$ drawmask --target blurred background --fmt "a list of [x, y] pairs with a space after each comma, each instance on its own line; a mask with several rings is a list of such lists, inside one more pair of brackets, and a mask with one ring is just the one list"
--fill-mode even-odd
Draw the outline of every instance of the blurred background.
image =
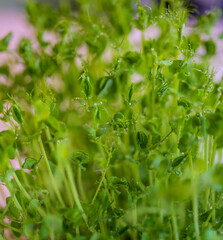
[[[219, 7], [223, 8], [223, 0], [187, 0], [184, 2], [189, 2], [194, 3], [197, 7], [199, 13], [202, 13], [207, 10], [212, 8], [213, 7]], [[2, 10], [3, 8], [18, 9], [22, 9], [24, 6], [24, 0], [0, 0], [0, 9]], [[52, 3], [53, 5], [57, 5], [60, 0], [38, 0], [39, 2]], [[151, 0], [142, 0], [143, 2], [147, 3]], [[174, 0], [167, 0], [167, 3], [172, 1]], [[159, 2], [162, 0], [156, 0]]]
[[[25, 8], [25, 4], [26, 0], [0, 0], [0, 39], [10, 32], [13, 32], [13, 37], [10, 43], [10, 48], [13, 49], [15, 48], [18, 42], [22, 37], [33, 38], [34, 34], [34, 30], [28, 23], [26, 19]], [[222, 67], [223, 59], [223, 40], [219, 40], [219, 35], [223, 33], [223, 17], [222, 20], [218, 21], [216, 25], [212, 31], [211, 35], [217, 44], [217, 53], [214, 57], [212, 61], [212, 67], [217, 71], [216, 79], [220, 80], [223, 75], [223, 65]], [[223, 0], [184, 0], [186, 4], [192, 4], [197, 11], [194, 14], [193, 20], [195, 20], [197, 15], [202, 14], [209, 10], [213, 8], [223, 9]], [[66, 0], [35, 0], [44, 3], [49, 3], [54, 6], [58, 6], [58, 4], [63, 4]], [[166, 0], [166, 6], [167, 6], [176, 0]], [[148, 5], [152, 0], [140, 0]], [[4, 61], [3, 57], [0, 53], [0, 64]], [[68, 0], [73, 3], [78, 0]], [[161, 0], [155, 0], [153, 1], [161, 2]], [[135, 34], [132, 35], [137, 38]]]

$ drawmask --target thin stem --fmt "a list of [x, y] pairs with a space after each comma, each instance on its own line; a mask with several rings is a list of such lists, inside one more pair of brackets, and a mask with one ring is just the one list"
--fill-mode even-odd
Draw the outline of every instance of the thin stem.
[[62, 206], [64, 207], [65, 205], [63, 201], [55, 180], [49, 164], [49, 162], [44, 148], [41, 137], [40, 138], [39, 142], [40, 146], [40, 147], [43, 157], [45, 163], [49, 174], [50, 176], [53, 188], [58, 199]]
[[69, 183], [65, 175], [64, 170], [63, 173], [63, 178], [65, 186], [68, 199], [68, 201], [71, 208], [73, 206], [72, 195], [69, 187]]
[[179, 236], [177, 222], [175, 210], [174, 203], [173, 201], [171, 204], [171, 215], [173, 228], [174, 238], [175, 240], [179, 240]]
[[105, 178], [106, 172], [108, 170], [109, 162], [110, 164], [111, 153], [109, 153], [107, 164], [105, 170], [103, 171], [101, 179], [95, 193], [93, 198], [91, 202], [91, 204], [95, 204], [94, 203], [100, 190], [102, 184]]
[[85, 203], [87, 199], [86, 197], [86, 194], [85, 194], [82, 182], [82, 171], [80, 167], [78, 165], [77, 176], [77, 182], [78, 188], [80, 192], [81, 197], [84, 201]]
[[[204, 148], [204, 158], [206, 169], [207, 172], [209, 168], [208, 152], [209, 142], [209, 138], [208, 135], [205, 139]], [[205, 192], [205, 196], [204, 209], [207, 210], [209, 197], [209, 188], [207, 188]]]
[[[133, 226], [135, 227], [137, 224], [137, 203], [134, 204], [133, 216], [132, 214], [133, 222]], [[138, 232], [137, 234], [137, 229], [134, 229], [133, 232], [133, 239], [135, 240], [139, 239], [137, 238]]]
[[47, 138], [50, 149], [53, 153], [54, 150], [54, 144], [51, 142], [50, 141], [52, 138], [48, 127], [46, 127], [45, 130], [46, 138]]
[[193, 212], [194, 224], [195, 228], [196, 240], [200, 239], [199, 238], [200, 233], [199, 228], [199, 222], [198, 205], [197, 188], [194, 173], [193, 163], [191, 153], [190, 151], [188, 155], [189, 157], [189, 161], [191, 173], [191, 182], [193, 194], [192, 198]]
[[212, 218], [212, 222], [214, 225], [216, 221], [216, 217], [215, 204], [215, 191], [213, 188], [211, 192], [212, 205], [213, 211]]
[[16, 228], [15, 228], [8, 224], [4, 222], [0, 222], [0, 226], [1, 225], [6, 228], [16, 232], [20, 233], [20, 230]]
[[18, 186], [22, 192], [27, 198], [29, 200], [31, 200], [31, 197], [30, 196], [22, 185], [15, 172], [12, 173], [12, 174], [14, 178], [14, 179], [16, 182]]
[[84, 212], [83, 208], [80, 201], [78, 193], [74, 179], [74, 177], [70, 166], [69, 165], [68, 163], [65, 167], [67, 173], [68, 179], [71, 189], [72, 194], [75, 202], [78, 208], [82, 213], [83, 218], [86, 223], [87, 223], [87, 217]]
[[22, 162], [21, 157], [19, 153], [18, 149], [16, 149], [16, 155], [18, 159], [18, 161], [20, 166], [23, 179], [26, 185], [28, 185], [27, 176], [26, 178], [25, 172], [22, 166]]

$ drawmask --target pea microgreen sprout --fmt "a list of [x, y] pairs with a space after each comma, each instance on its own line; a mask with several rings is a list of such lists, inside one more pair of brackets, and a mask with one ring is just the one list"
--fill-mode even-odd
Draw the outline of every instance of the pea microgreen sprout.
[[[61, 1], [57, 7], [30, 0], [26, 4], [27, 19], [33, 27], [35, 33], [32, 39], [22, 38], [15, 50], [10, 50], [10, 41], [14, 37], [12, 32], [0, 39], [0, 53], [6, 53], [10, 60], [0, 64], [0, 76], [4, 81], [0, 81], [0, 124], [5, 126], [0, 133], [0, 179], [2, 200], [0, 210], [0, 239], [35, 239], [70, 240], [123, 239], [144, 240], [150, 239], [181, 240], [185, 239], [208, 240], [222, 239], [223, 213], [223, 203], [222, 199], [223, 185], [222, 177], [223, 123], [222, 81], [214, 82], [215, 72], [211, 69], [209, 61], [216, 53], [216, 44], [210, 30], [221, 15], [215, 10], [198, 17], [196, 23], [188, 26], [188, 21], [193, 7], [182, 1], [161, 1], [160, 5], [153, 1], [149, 6], [141, 1], [128, 0], [110, 1], [103, 0]], [[153, 28], [159, 33], [154, 37], [149, 35]], [[206, 51], [203, 55], [198, 54], [201, 47]]]

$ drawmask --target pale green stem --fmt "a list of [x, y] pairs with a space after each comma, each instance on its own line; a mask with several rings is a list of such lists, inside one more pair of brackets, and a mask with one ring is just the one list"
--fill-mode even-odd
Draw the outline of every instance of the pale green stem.
[[16, 182], [19, 188], [22, 192], [27, 198], [29, 200], [31, 200], [31, 197], [30, 196], [22, 185], [15, 172], [13, 172], [12, 175], [14, 178], [14, 179]]
[[172, 222], [174, 237], [175, 240], [179, 240], [179, 236], [177, 222], [174, 203], [173, 201], [171, 204], [171, 214]]
[[85, 194], [82, 182], [82, 171], [80, 167], [78, 166], [77, 178], [77, 182], [78, 188], [80, 192], [81, 197], [85, 203], [87, 201], [86, 194]]
[[[135, 202], [134, 206], [133, 215], [132, 214], [133, 220], [133, 226], [136, 227], [137, 223], [137, 205]], [[133, 232], [133, 239], [135, 240], [139, 239], [137, 238], [138, 232], [137, 234], [137, 229], [134, 229]]]
[[199, 240], [200, 231], [199, 228], [199, 221], [198, 204], [197, 189], [195, 176], [194, 175], [193, 161], [192, 160], [191, 152], [189, 152], [189, 161], [191, 173], [191, 177], [192, 193], [192, 198], [193, 214], [194, 224], [195, 230], [196, 240]]
[[46, 138], [47, 138], [50, 149], [53, 153], [54, 150], [54, 144], [51, 142], [50, 141], [52, 138], [48, 127], [46, 127], [45, 130]]
[[1, 225], [6, 228], [16, 232], [20, 233], [20, 230], [16, 228], [15, 228], [8, 224], [4, 222], [0, 222], [0, 226]]
[[110, 157], [112, 156], [109, 156], [108, 159], [107, 164], [105, 169], [102, 173], [102, 176], [98, 186], [95, 193], [93, 198], [91, 202], [91, 204], [94, 204], [95, 201], [99, 192], [105, 177], [106, 173], [107, 170], [110, 162]]
[[39, 142], [41, 151], [43, 156], [44, 161], [48, 171], [49, 175], [50, 176], [53, 188], [58, 199], [62, 206], [65, 207], [65, 205], [62, 199], [61, 195], [57, 186], [57, 184], [54, 177], [50, 167], [48, 159], [43, 145], [41, 137], [40, 138]]
[[86, 223], [87, 223], [87, 217], [84, 212], [83, 208], [80, 201], [78, 193], [74, 179], [74, 177], [70, 166], [69, 165], [68, 163], [65, 167], [67, 173], [68, 179], [71, 189], [72, 194], [75, 202], [78, 208], [82, 213], [83, 218]]
[[21, 157], [17, 149], [16, 148], [16, 153], [18, 160], [20, 166], [23, 179], [26, 185], [28, 185], [27, 177], [26, 177], [24, 169], [22, 167], [22, 162]]

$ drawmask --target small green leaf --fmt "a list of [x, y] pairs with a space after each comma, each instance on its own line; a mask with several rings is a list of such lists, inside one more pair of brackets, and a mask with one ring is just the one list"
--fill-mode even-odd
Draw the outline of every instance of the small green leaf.
[[29, 157], [25, 159], [25, 161], [22, 166], [24, 170], [25, 169], [33, 169], [37, 166], [38, 162], [35, 158]]
[[125, 53], [123, 57], [124, 60], [127, 64], [132, 65], [139, 63], [141, 59], [141, 57], [139, 53], [135, 51], [129, 51]]
[[129, 91], [128, 97], [128, 101], [131, 102], [134, 88], [133, 84], [131, 84]]
[[92, 96], [92, 87], [89, 76], [85, 73], [84, 73], [81, 78], [81, 92], [84, 97], [89, 98]]
[[85, 167], [84, 169], [83, 164], [85, 164], [89, 162], [89, 157], [87, 153], [83, 151], [79, 150], [79, 151], [74, 152], [71, 157], [71, 160], [77, 163], [81, 168], [85, 170]]
[[188, 154], [184, 154], [175, 158], [174, 159], [171, 166], [174, 168], [180, 165], [185, 158], [186, 158]]
[[111, 79], [107, 79], [109, 80], [105, 83], [103, 88], [99, 94], [100, 99], [101, 98], [105, 97], [108, 93], [113, 83], [113, 80]]
[[142, 148], [146, 148], [148, 144], [148, 137], [147, 136], [144, 132], [140, 131], [138, 132], [137, 133], [137, 141], [138, 145]]
[[211, 39], [203, 42], [204, 44], [205, 50], [206, 48], [206, 55], [210, 56], [214, 56], [216, 53], [216, 46], [215, 42]]
[[187, 110], [190, 110], [192, 105], [190, 101], [189, 102], [186, 98], [182, 98], [182, 96], [177, 102], [178, 106], [182, 106], [183, 107]]
[[29, 214], [32, 218], [39, 218], [38, 209], [39, 205], [39, 201], [38, 199], [34, 199], [30, 201], [28, 206], [27, 210]]
[[101, 124], [105, 124], [107, 120], [109, 115], [108, 116], [108, 111], [103, 107], [100, 106], [96, 107], [96, 108], [94, 116], [94, 123], [96, 124], [100, 123]]
[[12, 33], [8, 33], [4, 38], [0, 39], [0, 53], [2, 51], [6, 51], [8, 47], [10, 41], [12, 37]]
[[13, 118], [17, 123], [22, 124], [23, 122], [23, 120], [20, 108], [16, 105], [15, 104], [12, 108], [12, 114]]

